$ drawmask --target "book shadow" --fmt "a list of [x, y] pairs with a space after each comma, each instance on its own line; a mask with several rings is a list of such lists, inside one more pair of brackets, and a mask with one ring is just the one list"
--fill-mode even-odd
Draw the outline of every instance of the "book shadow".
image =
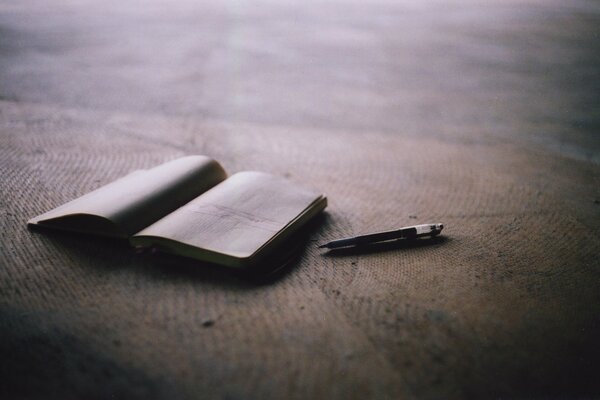
[[253, 286], [273, 284], [282, 279], [296, 269], [307, 250], [312, 235], [326, 219], [326, 215], [322, 213], [313, 219], [279, 245], [277, 249], [255, 264], [245, 269], [237, 269], [225, 267], [215, 264], [199, 261], [181, 256], [158, 252], [151, 253], [145, 252], [141, 256], [150, 265], [161, 270], [172, 272], [176, 270], [178, 277], [184, 276], [191, 279], [210, 280], [223, 282], [230, 281], [235, 281], [240, 284]]
[[382, 253], [400, 250], [419, 248], [442, 245], [451, 240], [445, 236], [436, 236], [431, 238], [401, 239], [363, 245], [354, 247], [348, 247], [336, 249], [330, 249], [323, 254], [324, 257], [338, 258], [362, 255], [367, 255], [375, 253]]
[[144, 270], [147, 277], [168, 281], [186, 279], [213, 283], [220, 286], [252, 287], [272, 284], [282, 279], [297, 267], [310, 242], [310, 237], [326, 218], [323, 214], [316, 217], [288, 238], [269, 255], [245, 270], [230, 268], [189, 258], [156, 251], [137, 251], [129, 246], [128, 240], [106, 237], [80, 234], [64, 231], [60, 231], [39, 226], [30, 226], [29, 229], [34, 232], [44, 233], [44, 237], [48, 238], [54, 246], [58, 246], [60, 251], [67, 254], [67, 258], [85, 267], [107, 272], [125, 269], [136, 270]]
[[275, 255], [257, 265], [252, 266], [247, 269], [234, 269], [210, 263], [202, 262], [190, 258], [159, 252], [149, 253], [140, 255], [146, 269], [151, 269], [153, 273], [158, 275], [167, 280], [169, 276], [178, 280], [183, 279], [196, 280], [221, 284], [235, 284], [235, 286], [256, 286], [272, 284], [278, 281], [295, 269], [301, 259], [302, 249], [297, 247], [296, 251], [284, 255], [280, 254]]

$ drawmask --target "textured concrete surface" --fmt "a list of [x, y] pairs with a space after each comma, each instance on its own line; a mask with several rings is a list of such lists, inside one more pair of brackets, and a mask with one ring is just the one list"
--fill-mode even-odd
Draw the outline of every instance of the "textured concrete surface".
[[[53, 1], [4, 2], [0, 3], [0, 394], [1, 398], [472, 398], [599, 396], [600, 234], [600, 8], [595, 1], [393, 1], [317, 1], [195, 2]], [[327, 216], [292, 267], [270, 280], [256, 281], [186, 260], [133, 254], [125, 244], [73, 235], [29, 232], [25, 220], [127, 173], [187, 154], [207, 154], [221, 161], [229, 172], [252, 169], [276, 173], [326, 192], [330, 200]], [[384, 246], [360, 253], [327, 254], [316, 249], [316, 243], [341, 236], [429, 221], [445, 222], [444, 239], [421, 247]]]

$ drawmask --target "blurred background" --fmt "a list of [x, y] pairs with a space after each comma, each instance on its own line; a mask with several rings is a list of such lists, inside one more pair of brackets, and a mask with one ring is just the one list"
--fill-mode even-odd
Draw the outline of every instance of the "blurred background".
[[599, 140], [593, 134], [599, 127], [600, 43], [598, 36], [599, 5], [593, 1], [489, 1], [460, 0], [438, 1], [218, 1], [106, 1], [52, 1], [2, 2], [0, 18], [0, 85], [2, 98], [98, 110], [197, 117], [361, 132], [375, 131], [393, 135], [427, 136], [480, 141], [492, 138], [515, 138], [575, 158], [589, 160], [598, 156]]

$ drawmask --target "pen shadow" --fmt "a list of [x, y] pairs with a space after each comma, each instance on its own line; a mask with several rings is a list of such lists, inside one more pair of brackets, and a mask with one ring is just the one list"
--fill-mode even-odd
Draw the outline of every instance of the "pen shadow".
[[325, 257], [340, 258], [361, 255], [367, 255], [377, 253], [382, 253], [400, 250], [419, 248], [443, 245], [451, 240], [445, 236], [436, 236], [432, 238], [401, 239], [383, 242], [367, 244], [354, 247], [348, 247], [336, 249], [330, 249], [322, 255]]

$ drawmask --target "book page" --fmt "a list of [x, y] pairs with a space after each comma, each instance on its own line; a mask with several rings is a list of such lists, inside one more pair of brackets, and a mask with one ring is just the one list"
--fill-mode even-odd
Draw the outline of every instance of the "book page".
[[[192, 256], [207, 261], [227, 264], [221, 255], [242, 259], [251, 257], [294, 222], [317, 204], [322, 204], [321, 211], [326, 203], [322, 195], [300, 187], [285, 179], [258, 172], [242, 172], [234, 175], [184, 206], [132, 237], [131, 241], [133, 245], [153, 245], [153, 238], [170, 240], [170, 252]], [[174, 242], [204, 250], [204, 255], [187, 255], [185, 249], [178, 250]]]
[[113, 236], [128, 237], [178, 208], [225, 179], [227, 174], [218, 163], [209, 157], [201, 156], [187, 156], [160, 165], [150, 169], [135, 172], [33, 219], [29, 223], [62, 229]]

